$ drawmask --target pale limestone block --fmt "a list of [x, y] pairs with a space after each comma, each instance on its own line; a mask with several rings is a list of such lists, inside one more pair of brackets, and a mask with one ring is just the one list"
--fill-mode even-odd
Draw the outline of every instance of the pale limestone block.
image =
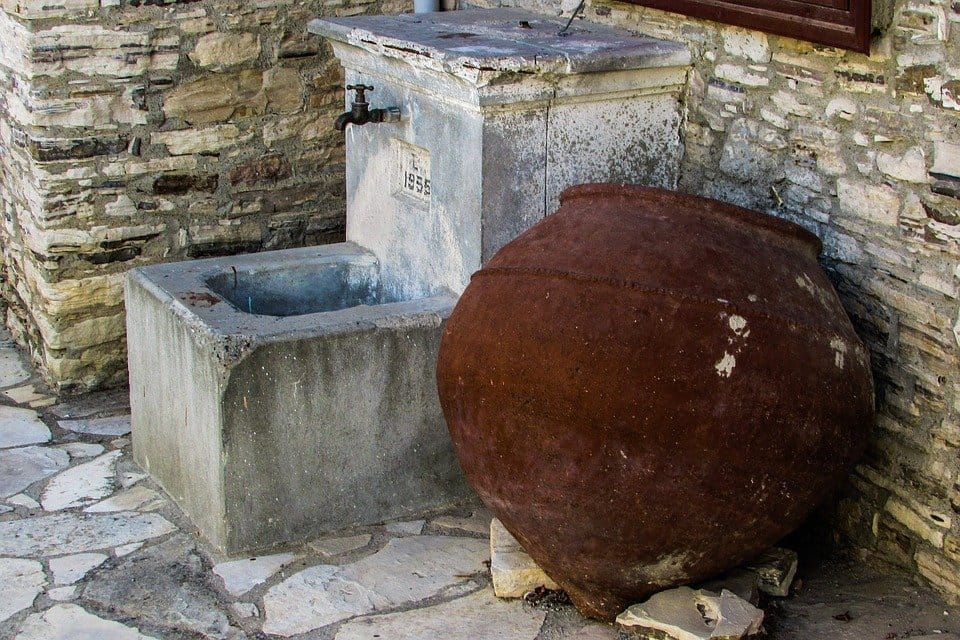
[[130, 176], [137, 176], [147, 174], [156, 174], [166, 172], [176, 172], [189, 173], [194, 171], [197, 166], [197, 159], [193, 156], [172, 156], [164, 158], [158, 158], [145, 161], [118, 162], [107, 165], [103, 170], [104, 175], [111, 177]]
[[78, 465], [63, 472], [52, 479], [42, 493], [40, 502], [46, 511], [57, 511], [69, 508], [88, 505], [111, 494], [114, 490], [115, 461], [121, 456], [121, 451], [113, 451], [102, 455], [89, 462]]
[[123, 273], [112, 274], [79, 279], [48, 282], [34, 265], [29, 261], [24, 263], [26, 277], [37, 290], [36, 300], [43, 312], [51, 316], [74, 314], [82, 315], [90, 310], [119, 305], [123, 299]]
[[190, 129], [174, 131], [155, 132], [150, 135], [151, 144], [165, 144], [172, 155], [184, 155], [217, 152], [225, 148], [241, 142], [239, 128], [234, 124], [224, 124], [198, 129]]
[[268, 579], [284, 566], [296, 560], [298, 556], [294, 554], [285, 553], [243, 559], [219, 563], [213, 566], [213, 571], [223, 580], [224, 588], [234, 597], [241, 596]]
[[960, 592], [960, 576], [955, 565], [940, 556], [925, 549], [921, 549], [914, 556], [919, 573], [938, 589], [945, 593], [955, 595]]
[[859, 108], [856, 102], [844, 96], [841, 96], [830, 100], [826, 107], [825, 112], [828, 118], [838, 117], [844, 120], [850, 121], [857, 115]]
[[193, 124], [202, 124], [226, 120], [242, 106], [246, 108], [247, 115], [255, 115], [263, 112], [266, 106], [264, 96], [257, 97], [262, 87], [263, 77], [261, 72], [256, 70], [246, 70], [236, 73], [223, 73], [203, 78], [179, 85], [164, 96], [164, 112], [171, 117], [178, 117]]
[[43, 590], [46, 580], [42, 565], [38, 562], [31, 560], [11, 558], [0, 558], [0, 584], [2, 588], [3, 596], [0, 600], [0, 623], [4, 622], [17, 612], [31, 606], [37, 595]]
[[837, 193], [841, 211], [850, 217], [888, 226], [895, 226], [898, 222], [901, 201], [896, 191], [889, 186], [866, 183], [845, 178], [839, 178], [837, 184]]
[[6, 500], [10, 504], [20, 506], [29, 509], [39, 509], [40, 505], [38, 502], [28, 495], [21, 493], [10, 497]]
[[74, 600], [77, 595], [77, 585], [71, 585], [69, 586], [58, 587], [47, 590], [46, 595], [52, 600], [58, 602], [62, 602]]
[[934, 143], [934, 163], [929, 172], [960, 178], [960, 144], [951, 143], [943, 141], [938, 141]]
[[884, 506], [884, 510], [910, 531], [936, 548], [942, 548], [944, 543], [944, 534], [949, 530], [951, 521], [948, 517], [941, 514], [936, 514], [937, 519], [922, 515], [918, 510], [891, 496]]
[[770, 80], [768, 76], [743, 66], [731, 64], [721, 64], [716, 67], [714, 72], [716, 76], [727, 81], [750, 87], [764, 87], [770, 85]]
[[259, 56], [261, 48], [260, 37], [252, 33], [210, 33], [199, 38], [194, 50], [189, 54], [189, 58], [199, 66], [217, 71], [255, 59]]
[[84, 513], [107, 513], [121, 511], [133, 511], [156, 501], [162, 500], [161, 495], [148, 487], [140, 485], [129, 489], [85, 508]]
[[878, 152], [877, 157], [877, 166], [882, 173], [894, 179], [914, 183], [926, 183], [930, 180], [927, 174], [925, 155], [920, 147], [911, 147], [901, 156]]
[[71, 585], [83, 578], [86, 574], [106, 561], [109, 556], [101, 553], [82, 553], [49, 559], [49, 566], [56, 585]]
[[519, 543], [506, 529], [498, 519], [493, 519], [490, 524], [490, 535], [491, 571], [494, 593], [501, 598], [521, 598], [528, 592], [540, 587], [556, 590], [560, 588], [533, 560], [523, 549]]
[[724, 49], [729, 54], [759, 63], [765, 63], [771, 61], [771, 53], [768, 36], [762, 32], [735, 27], [724, 27], [721, 33]]
[[104, 203], [104, 211], [106, 215], [113, 217], [132, 217], [138, 214], [136, 204], [127, 194], [121, 194], [115, 200]]
[[836, 149], [826, 147], [821, 149], [817, 156], [817, 170], [825, 175], [834, 177], [841, 176], [847, 172], [847, 163]]
[[810, 118], [813, 112], [812, 108], [808, 105], [801, 103], [796, 94], [792, 92], [784, 90], [779, 90], [770, 97], [770, 101], [777, 106], [780, 110], [799, 117]]
[[759, 632], [764, 616], [763, 612], [725, 589], [719, 596], [706, 591], [695, 591], [686, 586], [657, 593], [644, 603], [632, 606], [617, 617], [617, 625], [635, 632], [653, 632], [661, 634], [670, 640], [709, 640], [713, 638], [733, 639], [746, 637]]
[[46, 345], [53, 349], [78, 349], [120, 340], [125, 335], [125, 324], [123, 313], [104, 317], [94, 317], [65, 325], [61, 328], [57, 328], [44, 314], [35, 314], [34, 319]]

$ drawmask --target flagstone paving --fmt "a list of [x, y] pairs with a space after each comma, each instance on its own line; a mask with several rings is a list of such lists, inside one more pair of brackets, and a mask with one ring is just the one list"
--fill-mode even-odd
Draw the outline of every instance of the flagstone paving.
[[[476, 506], [341, 531], [295, 548], [228, 559], [215, 553], [165, 494], [131, 459], [128, 412], [121, 393], [114, 391], [61, 400], [50, 393], [0, 331], [0, 640], [48, 640], [86, 638], [109, 640], [259, 640], [285, 637], [307, 640], [617, 640], [621, 634], [611, 626], [585, 620], [557, 597], [530, 602], [494, 598], [489, 571], [489, 514]], [[895, 573], [882, 574], [862, 564], [844, 565], [824, 563], [801, 568], [804, 590], [769, 607], [768, 637], [792, 640], [939, 637], [960, 633], [960, 609], [947, 606], [938, 596]]]

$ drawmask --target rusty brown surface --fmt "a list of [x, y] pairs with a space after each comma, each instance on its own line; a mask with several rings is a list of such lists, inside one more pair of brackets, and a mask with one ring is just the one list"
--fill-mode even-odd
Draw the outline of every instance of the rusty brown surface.
[[438, 383], [443, 409], [461, 465], [477, 493], [546, 572], [565, 588], [582, 613], [606, 620], [659, 589], [704, 579], [751, 558], [791, 531], [850, 469], [860, 454], [873, 419], [873, 392], [868, 359], [817, 259], [819, 240], [796, 225], [726, 204], [662, 190], [620, 185], [585, 185], [565, 191], [558, 211], [503, 248], [471, 281], [446, 326], [438, 364]]

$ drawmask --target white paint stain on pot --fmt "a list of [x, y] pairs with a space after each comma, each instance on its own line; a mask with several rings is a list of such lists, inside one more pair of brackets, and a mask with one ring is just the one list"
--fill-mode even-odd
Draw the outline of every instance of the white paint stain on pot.
[[736, 365], [736, 358], [731, 354], [726, 351], [721, 359], [715, 364], [715, 368], [719, 376], [726, 378], [730, 377], [734, 368]]

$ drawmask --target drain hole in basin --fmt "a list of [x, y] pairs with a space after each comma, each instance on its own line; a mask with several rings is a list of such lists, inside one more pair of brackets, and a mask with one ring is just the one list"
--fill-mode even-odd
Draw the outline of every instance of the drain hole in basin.
[[374, 305], [389, 302], [381, 295], [378, 276], [374, 268], [346, 263], [288, 265], [276, 268], [234, 269], [207, 277], [206, 285], [240, 311], [253, 314], [284, 317], [339, 310], [362, 305]]

